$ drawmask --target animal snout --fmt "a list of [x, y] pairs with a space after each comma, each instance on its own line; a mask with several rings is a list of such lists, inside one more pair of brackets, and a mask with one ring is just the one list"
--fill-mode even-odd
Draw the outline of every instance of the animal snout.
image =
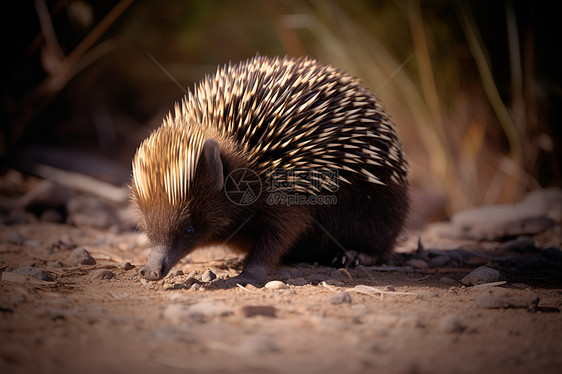
[[148, 280], [158, 280], [162, 278], [163, 277], [164, 269], [163, 270], [164, 266], [163, 263], [161, 266], [157, 268], [153, 268], [149, 265], [148, 265], [140, 271], [141, 276]]

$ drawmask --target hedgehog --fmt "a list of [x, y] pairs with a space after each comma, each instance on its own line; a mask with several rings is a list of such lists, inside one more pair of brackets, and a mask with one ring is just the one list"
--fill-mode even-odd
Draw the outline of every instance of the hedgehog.
[[263, 285], [272, 267], [282, 262], [312, 262], [329, 265], [338, 258], [343, 262], [360, 254], [376, 259], [384, 259], [392, 250], [403, 228], [408, 210], [408, 166], [393, 123], [377, 98], [354, 77], [338, 69], [308, 57], [265, 57], [258, 55], [246, 61], [222, 66], [194, 86], [163, 120], [162, 125], [151, 133], [138, 147], [132, 163], [131, 193], [133, 203], [139, 213], [139, 226], [146, 234], [151, 245], [148, 263], [140, 272], [147, 280], [157, 280], [166, 276], [170, 269], [195, 248], [225, 244], [248, 253], [244, 267], [238, 276], [226, 280], [230, 286], [241, 284]]

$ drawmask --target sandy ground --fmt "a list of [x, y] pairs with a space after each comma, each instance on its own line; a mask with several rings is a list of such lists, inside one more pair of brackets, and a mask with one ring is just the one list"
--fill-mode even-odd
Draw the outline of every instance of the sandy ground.
[[[226, 373], [520, 373], [559, 373], [562, 366], [562, 292], [559, 268], [545, 272], [532, 272], [526, 277], [500, 268], [501, 280], [478, 286], [464, 285], [459, 281], [480, 265], [498, 268], [496, 261], [477, 256], [461, 262], [449, 260], [436, 263], [430, 252], [462, 247], [482, 251], [497, 258], [502, 243], [444, 240], [430, 226], [422, 232], [408, 234], [389, 266], [342, 269], [306, 264], [281, 266], [270, 274], [273, 288], [253, 288], [216, 289], [208, 280], [211, 272], [220, 278], [237, 275], [243, 260], [222, 248], [207, 249], [188, 256], [163, 281], [147, 282], [138, 275], [149, 250], [143, 235], [137, 232], [115, 228], [100, 229], [63, 223], [52, 223], [32, 220], [0, 226], [0, 372], [5, 373], [151, 373], [155, 372]], [[533, 238], [534, 257], [526, 253], [510, 253], [517, 258], [535, 259], [547, 246], [556, 258], [562, 234], [558, 224]], [[96, 261], [95, 265], [79, 264], [70, 257], [76, 248], [85, 248]], [[419, 237], [425, 245], [424, 251], [417, 243]]]

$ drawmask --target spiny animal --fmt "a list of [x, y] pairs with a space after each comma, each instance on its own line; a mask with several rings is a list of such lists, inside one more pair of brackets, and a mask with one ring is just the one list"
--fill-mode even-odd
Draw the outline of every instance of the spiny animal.
[[157, 280], [165, 276], [174, 265], [194, 248], [225, 243], [249, 252], [246, 265], [240, 275], [231, 279], [228, 284], [264, 284], [270, 267], [281, 261], [314, 261], [328, 264], [336, 257], [350, 250], [382, 258], [390, 252], [403, 226], [408, 209], [408, 168], [394, 126], [379, 101], [355, 78], [335, 68], [310, 58], [267, 58], [259, 55], [244, 62], [220, 67], [214, 75], [207, 76], [190, 91], [161, 124], [139, 147], [134, 157], [131, 188], [133, 202], [140, 213], [140, 223], [152, 245], [148, 265], [140, 272], [146, 279]]

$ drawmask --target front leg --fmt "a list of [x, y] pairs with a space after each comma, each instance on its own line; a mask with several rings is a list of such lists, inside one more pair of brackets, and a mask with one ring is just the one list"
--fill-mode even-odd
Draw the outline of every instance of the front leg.
[[265, 284], [270, 269], [278, 263], [283, 255], [287, 253], [303, 233], [310, 227], [311, 219], [310, 211], [308, 207], [285, 207], [272, 208], [267, 216], [260, 216], [258, 224], [252, 226], [251, 232], [255, 239], [246, 264], [242, 272], [236, 277], [226, 280], [227, 287], [233, 287], [238, 284], [242, 285], [251, 284], [255, 286], [260, 287]]

